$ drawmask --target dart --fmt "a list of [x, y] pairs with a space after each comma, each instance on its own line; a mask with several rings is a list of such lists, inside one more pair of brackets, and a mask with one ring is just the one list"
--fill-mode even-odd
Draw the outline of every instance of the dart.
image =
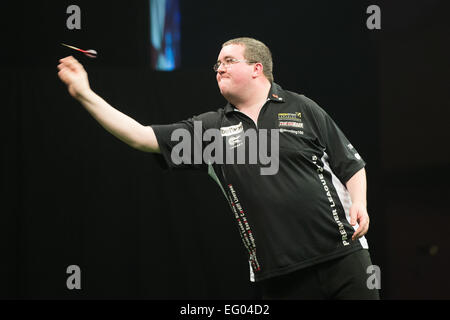
[[81, 52], [87, 56], [87, 57], [92, 58], [96, 58], [97, 56], [97, 51], [91, 49], [87, 50], [83, 50], [63, 43], [60, 44], [64, 46], [65, 46], [74, 50]]

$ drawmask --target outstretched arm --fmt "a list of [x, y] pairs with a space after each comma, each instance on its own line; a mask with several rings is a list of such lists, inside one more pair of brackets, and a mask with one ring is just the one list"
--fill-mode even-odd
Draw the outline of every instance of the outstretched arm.
[[59, 61], [58, 70], [58, 76], [67, 86], [68, 90], [72, 97], [79, 101], [92, 116], [109, 132], [132, 147], [145, 152], [159, 152], [159, 148], [156, 137], [153, 130], [150, 126], [144, 126], [133, 119], [114, 108], [94, 92], [90, 89], [87, 73], [82, 65], [74, 57], [70, 56]]

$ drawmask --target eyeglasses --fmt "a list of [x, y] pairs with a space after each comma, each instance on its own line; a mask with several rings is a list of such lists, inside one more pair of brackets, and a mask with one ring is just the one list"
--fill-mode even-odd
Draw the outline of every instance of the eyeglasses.
[[233, 58], [226, 58], [224, 62], [218, 61], [213, 67], [213, 69], [216, 73], [220, 67], [221, 66], [225, 66], [223, 67], [228, 68], [230, 65], [235, 64], [241, 62], [246, 62], [250, 64], [255, 63], [257, 63], [256, 62], [245, 60], [241, 60]]

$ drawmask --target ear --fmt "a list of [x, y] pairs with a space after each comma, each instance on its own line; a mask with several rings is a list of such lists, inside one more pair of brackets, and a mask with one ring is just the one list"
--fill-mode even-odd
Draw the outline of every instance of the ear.
[[262, 63], [258, 62], [259, 63], [255, 63], [254, 66], [253, 76], [254, 78], [258, 77], [263, 74], [263, 67]]

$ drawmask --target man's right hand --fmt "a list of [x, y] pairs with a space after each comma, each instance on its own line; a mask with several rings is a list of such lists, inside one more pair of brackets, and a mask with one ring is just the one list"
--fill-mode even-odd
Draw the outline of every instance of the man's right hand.
[[106, 101], [96, 94], [90, 88], [87, 73], [81, 64], [73, 57], [69, 56], [60, 60], [58, 76], [67, 85], [70, 95], [77, 99], [94, 118], [109, 132], [132, 147], [145, 152], [160, 152], [158, 143], [154, 132], [151, 126], [144, 126], [111, 106]]
[[77, 99], [82, 97], [85, 94], [90, 91], [90, 88], [87, 73], [82, 65], [72, 56], [69, 56], [60, 60], [59, 59], [58, 71], [59, 69], [58, 75], [62, 82], [66, 84], [69, 92], [71, 96]]

